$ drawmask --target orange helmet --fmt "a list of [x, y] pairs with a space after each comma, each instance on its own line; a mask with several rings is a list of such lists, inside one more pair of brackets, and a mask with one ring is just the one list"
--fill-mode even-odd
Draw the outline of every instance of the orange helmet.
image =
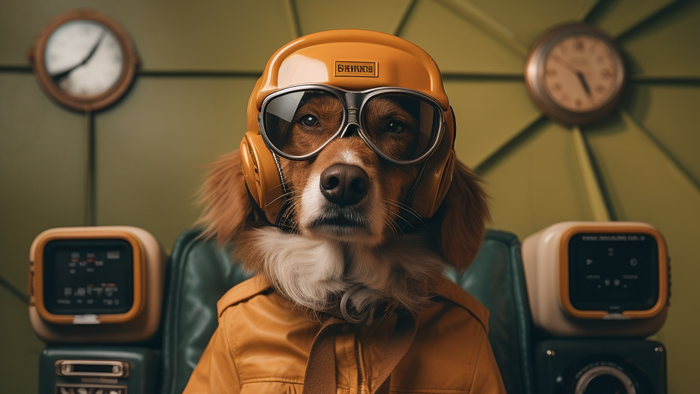
[[[287, 156], [269, 135], [271, 130], [266, 130], [266, 115], [271, 97], [284, 97], [285, 92], [312, 89], [328, 91], [342, 100], [345, 95], [362, 94], [362, 98], [388, 91], [394, 94], [406, 94], [420, 101], [435, 114], [426, 127], [431, 133], [419, 154], [409, 158], [389, 158], [367, 138], [362, 138], [382, 157], [398, 164], [424, 161], [423, 168], [414, 185], [413, 192], [406, 203], [422, 218], [431, 218], [441, 203], [451, 183], [454, 161], [454, 118], [443, 86], [441, 74], [434, 60], [421, 48], [399, 37], [378, 32], [359, 30], [331, 30], [303, 36], [283, 46], [269, 60], [249, 99], [247, 114], [248, 131], [241, 143], [242, 170], [250, 193], [256, 204], [263, 210], [268, 221], [276, 224], [284, 205], [283, 195], [286, 190], [277, 156]], [[303, 159], [315, 153], [310, 152], [305, 156], [287, 157], [293, 159]], [[341, 129], [331, 139], [344, 133]], [[325, 144], [314, 150], [319, 151]]]

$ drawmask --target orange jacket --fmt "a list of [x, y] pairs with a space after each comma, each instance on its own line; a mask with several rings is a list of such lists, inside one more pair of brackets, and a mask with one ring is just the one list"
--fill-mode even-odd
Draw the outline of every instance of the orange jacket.
[[[219, 326], [209, 343], [185, 389], [185, 394], [206, 393], [210, 394], [237, 393], [302, 393], [305, 369], [312, 342], [321, 325], [274, 291], [266, 280], [260, 277], [255, 277], [230, 290], [218, 303]], [[446, 301], [432, 303], [418, 314], [416, 337], [408, 352], [391, 374], [391, 393], [474, 393], [499, 394], [506, 393], [487, 336], [488, 311], [478, 301], [444, 277], [437, 291]], [[337, 393], [372, 393], [378, 388], [377, 376], [382, 362], [387, 340], [392, 333], [394, 319], [385, 319], [368, 327], [363, 326], [356, 332], [338, 335], [335, 341]]]

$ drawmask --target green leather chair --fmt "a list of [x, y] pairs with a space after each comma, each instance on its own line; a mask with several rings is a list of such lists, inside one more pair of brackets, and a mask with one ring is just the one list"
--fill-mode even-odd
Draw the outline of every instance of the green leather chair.
[[[199, 230], [191, 229], [181, 234], [174, 246], [169, 264], [167, 283], [166, 305], [164, 311], [162, 356], [163, 364], [163, 377], [160, 394], [181, 394], [217, 325], [216, 301], [232, 287], [248, 278], [250, 274], [243, 271], [240, 264], [230, 262], [231, 247], [218, 248], [215, 241], [202, 241]], [[490, 329], [489, 336], [508, 394], [535, 394], [532, 354], [531, 320], [520, 253], [520, 244], [516, 236], [506, 232], [489, 230], [474, 262], [465, 273], [460, 274], [450, 269], [444, 274], [481, 301], [490, 311], [489, 323]]]

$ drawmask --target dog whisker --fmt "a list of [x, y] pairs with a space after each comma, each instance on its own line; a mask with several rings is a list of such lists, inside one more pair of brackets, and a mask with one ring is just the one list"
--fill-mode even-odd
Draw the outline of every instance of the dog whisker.
[[283, 198], [292, 196], [293, 194], [293, 192], [287, 192], [274, 199], [267, 204], [263, 209], [266, 209], [271, 205], [277, 201]]
[[[421, 224], [421, 225], [425, 225], [425, 224], [422, 219], [413, 209], [402, 203], [396, 201], [385, 199], [383, 199], [383, 201], [398, 208], [407, 212], [417, 219]], [[402, 218], [405, 222], [410, 224], [406, 219]]]
[[384, 223], [388, 226], [386, 227], [390, 228], [393, 234], [398, 236], [401, 230], [393, 220], [388, 218], [384, 218]]
[[389, 228], [390, 228], [393, 233], [398, 236], [400, 231], [402, 232], [400, 228], [390, 215], [388, 210], [383, 210], [382, 213], [382, 220], [385, 225]]
[[273, 190], [278, 188], [282, 188], [282, 184], [280, 183], [270, 188], [270, 190]]
[[401, 235], [405, 235], [405, 233], [402, 229], [401, 226], [399, 226], [395, 219], [391, 217], [387, 217], [387, 220], [391, 225], [394, 230], [394, 233], [398, 236], [400, 231]]

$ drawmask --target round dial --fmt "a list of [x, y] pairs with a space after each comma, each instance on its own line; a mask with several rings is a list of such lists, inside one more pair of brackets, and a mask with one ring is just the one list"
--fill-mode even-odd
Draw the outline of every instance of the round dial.
[[47, 41], [45, 53], [45, 63], [47, 72], [55, 84], [62, 90], [76, 97], [88, 97], [100, 95], [116, 85], [124, 69], [123, 60], [123, 52], [115, 35], [104, 26], [96, 22], [88, 20], [77, 20], [66, 23], [54, 31]]
[[536, 104], [551, 118], [569, 124], [582, 124], [601, 119], [615, 107], [621, 95], [625, 75], [621, 57], [613, 42], [605, 33], [590, 25], [575, 23], [557, 27], [546, 33], [538, 39], [532, 49], [526, 65], [526, 81], [530, 92]]
[[59, 16], [49, 23], [39, 34], [29, 54], [37, 78], [44, 91], [56, 101], [71, 108], [84, 111], [93, 111], [110, 105], [123, 96], [133, 80], [138, 59], [128, 35], [114, 20], [93, 10], [87, 9], [78, 9]]

